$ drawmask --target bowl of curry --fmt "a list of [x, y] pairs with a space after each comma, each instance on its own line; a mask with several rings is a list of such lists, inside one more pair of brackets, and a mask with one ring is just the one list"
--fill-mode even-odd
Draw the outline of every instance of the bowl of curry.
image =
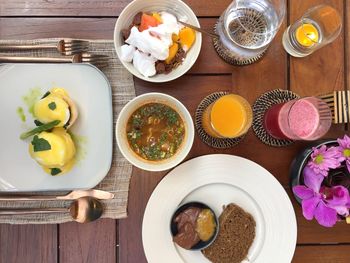
[[190, 114], [184, 105], [175, 98], [165, 94], [159, 93], [148, 93], [137, 97], [130, 101], [121, 111], [118, 117], [116, 128], [116, 137], [118, 146], [121, 152], [126, 159], [135, 166], [144, 170], [153, 171], [160, 171], [167, 170], [174, 167], [186, 158], [192, 146], [194, 138], [194, 128], [192, 119]]

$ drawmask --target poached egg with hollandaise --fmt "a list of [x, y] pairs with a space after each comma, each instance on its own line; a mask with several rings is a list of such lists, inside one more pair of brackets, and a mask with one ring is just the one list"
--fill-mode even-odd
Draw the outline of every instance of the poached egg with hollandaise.
[[68, 128], [77, 120], [78, 114], [76, 106], [74, 102], [70, 98], [68, 94], [64, 89], [60, 88], [53, 88], [48, 92], [38, 101], [34, 105], [33, 112], [36, 119], [41, 123], [45, 124], [57, 120], [61, 121], [55, 127], [63, 127]]
[[51, 131], [45, 131], [38, 134], [34, 136], [32, 141], [29, 146], [29, 150], [31, 157], [37, 161], [40, 166], [48, 173], [52, 175], [62, 174], [67, 172], [73, 167], [74, 163], [74, 158], [76, 151], [75, 145], [70, 135], [64, 128], [60, 127], [56, 127]]

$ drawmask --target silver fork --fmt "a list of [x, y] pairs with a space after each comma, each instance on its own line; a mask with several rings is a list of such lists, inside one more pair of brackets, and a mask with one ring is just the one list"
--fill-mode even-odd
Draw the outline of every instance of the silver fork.
[[36, 44], [30, 45], [24, 45], [18, 44], [20, 45], [6, 44], [0, 44], [0, 51], [16, 51], [37, 50], [48, 50], [55, 49], [63, 55], [67, 55], [68, 56], [84, 52], [88, 50], [89, 46], [89, 42], [87, 41], [82, 40], [66, 39], [62, 39], [56, 44], [44, 44], [34, 45]]
[[105, 55], [101, 55], [86, 53], [82, 53], [80, 54], [76, 54], [71, 56], [59, 57], [35, 57], [25, 56], [21, 57], [17, 56], [1, 56], [0, 54], [0, 63], [89, 63], [101, 68], [106, 66], [108, 65], [109, 57]]

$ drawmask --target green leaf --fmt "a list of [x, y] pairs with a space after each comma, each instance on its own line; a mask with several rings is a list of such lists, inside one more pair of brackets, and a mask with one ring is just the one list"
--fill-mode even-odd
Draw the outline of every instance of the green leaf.
[[55, 110], [56, 108], [56, 103], [54, 102], [52, 102], [48, 104], [48, 106], [51, 110]]
[[43, 99], [51, 94], [48, 90], [42, 97], [41, 99]]
[[48, 141], [43, 138], [40, 138], [36, 135], [35, 135], [31, 143], [33, 146], [34, 152], [45, 151], [50, 150], [51, 148], [51, 146]]
[[51, 171], [51, 175], [53, 176], [57, 175], [62, 172], [62, 170], [58, 168], [52, 168]]
[[69, 121], [62, 127], [67, 130], [68, 127], [70, 123], [69, 122]]
[[43, 125], [43, 123], [38, 120], [34, 120], [35, 125], [38, 127]]
[[59, 124], [60, 122], [59, 120], [55, 120], [55, 121], [50, 122], [46, 124], [44, 124], [38, 127], [33, 129], [33, 130], [23, 133], [20, 135], [20, 139], [25, 139], [36, 134], [44, 131], [49, 130], [53, 128]]

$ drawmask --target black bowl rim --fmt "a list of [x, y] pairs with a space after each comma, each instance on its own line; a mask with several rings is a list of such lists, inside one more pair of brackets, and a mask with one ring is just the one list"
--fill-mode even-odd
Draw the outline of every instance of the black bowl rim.
[[177, 226], [174, 222], [174, 218], [180, 213], [186, 209], [190, 207], [198, 207], [204, 209], [208, 209], [213, 213], [216, 225], [215, 231], [212, 237], [207, 241], [200, 241], [195, 245], [191, 248], [187, 250], [190, 250], [195, 251], [204, 249], [208, 247], [214, 242], [218, 235], [219, 231], [219, 221], [218, 217], [212, 208], [205, 204], [205, 203], [197, 201], [191, 201], [178, 206], [171, 218], [170, 225], [170, 231], [172, 236], [172, 238], [175, 234], [176, 236], [175, 227], [177, 232]]

